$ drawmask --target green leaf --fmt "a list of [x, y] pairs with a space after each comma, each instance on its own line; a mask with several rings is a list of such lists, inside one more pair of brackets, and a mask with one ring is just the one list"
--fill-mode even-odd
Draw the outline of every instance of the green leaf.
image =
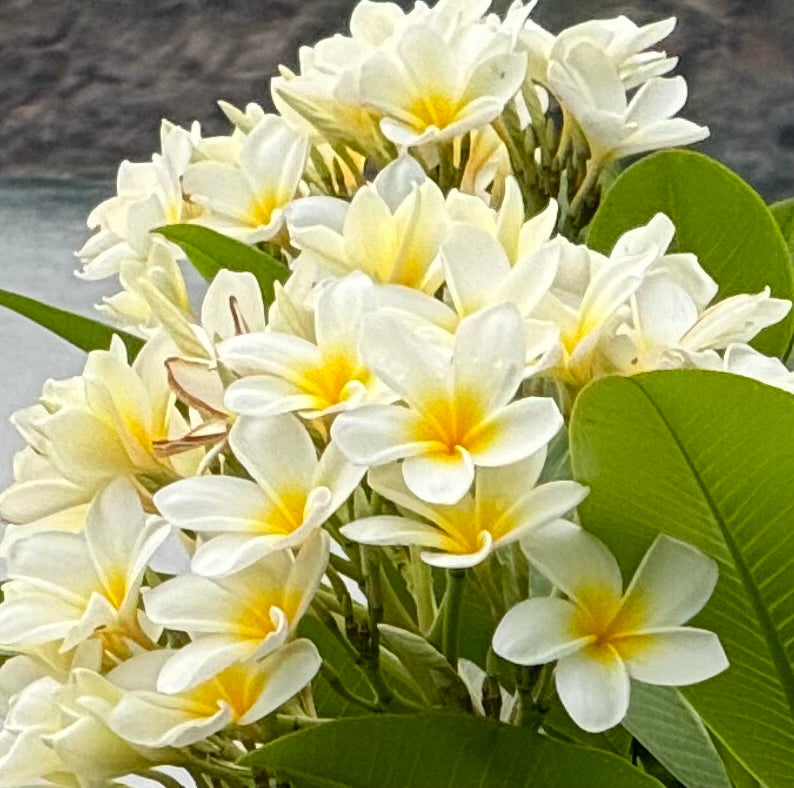
[[274, 299], [274, 282], [284, 282], [289, 274], [288, 268], [275, 258], [256, 248], [242, 243], [210, 229], [198, 225], [184, 224], [175, 224], [159, 228], [155, 231], [182, 248], [200, 275], [209, 281], [222, 269], [240, 272], [250, 272], [256, 277], [266, 304], [271, 304]]
[[713, 597], [695, 622], [719, 635], [732, 666], [711, 680], [682, 690], [709, 727], [763, 783], [778, 788], [794, 785], [794, 583], [794, 535], [791, 484], [794, 473], [794, 395], [745, 378], [717, 372], [689, 370], [651, 373], [629, 378], [605, 378], [584, 389], [573, 410], [571, 434], [573, 475], [592, 490], [579, 509], [582, 524], [606, 542], [628, 576], [659, 531], [694, 544], [719, 562], [720, 577]]
[[427, 703], [431, 705], [447, 706], [471, 707], [468, 691], [458, 675], [442, 654], [431, 645], [425, 638], [400, 628], [381, 623], [379, 627], [382, 644], [399, 659], [421, 690]]
[[[550, 701], [550, 708], [543, 718], [543, 729], [550, 734], [565, 741], [583, 746], [612, 752], [623, 757], [629, 757], [632, 736], [625, 728], [618, 726], [600, 733], [589, 733], [581, 729], [570, 717], [556, 694]], [[548, 596], [549, 592], [541, 595]]]
[[284, 737], [264, 746], [246, 759], [248, 764], [298, 788], [486, 788], [572, 788], [577, 785], [592, 788], [658, 788], [659, 783], [616, 756], [555, 741], [526, 730], [467, 715], [380, 715], [366, 718], [341, 720]]
[[736, 757], [720, 740], [715, 737], [714, 742], [717, 749], [729, 775], [734, 788], [761, 788], [761, 785], [756, 778], [752, 776]]
[[[658, 212], [666, 213], [676, 225], [677, 251], [696, 253], [703, 267], [719, 284], [719, 299], [740, 293], [755, 293], [770, 285], [773, 296], [790, 299], [794, 296], [794, 270], [782, 235], [774, 218], [758, 194], [737, 175], [713, 159], [692, 151], [664, 151], [644, 158], [627, 169], [617, 180], [604, 199], [590, 227], [588, 245], [607, 254], [625, 231], [646, 223]], [[794, 332], [794, 311], [783, 320], [762, 332], [752, 345], [768, 355], [787, 356]]]
[[[365, 675], [339, 637], [314, 616], [309, 615], [302, 618], [298, 627], [298, 634], [312, 640], [323, 658], [347, 690], [355, 696], [374, 703], [375, 698]], [[315, 680], [313, 686], [314, 699], [319, 716], [328, 717], [357, 716], [365, 711], [364, 707], [337, 693], [321, 673]]]
[[86, 352], [97, 349], [107, 349], [115, 333], [124, 343], [130, 357], [134, 357], [143, 345], [143, 340], [130, 334], [106, 325], [98, 321], [48, 305], [26, 296], [5, 290], [0, 290], [0, 305], [9, 309], [31, 320]]
[[777, 222], [783, 236], [788, 246], [790, 254], [794, 257], [794, 198], [789, 198], [773, 204], [768, 207], [770, 211]]
[[623, 725], [669, 772], [688, 788], [731, 788], [731, 782], [719, 755], [702, 720], [677, 689], [670, 687], [660, 687], [634, 682], [632, 686], [630, 708]]

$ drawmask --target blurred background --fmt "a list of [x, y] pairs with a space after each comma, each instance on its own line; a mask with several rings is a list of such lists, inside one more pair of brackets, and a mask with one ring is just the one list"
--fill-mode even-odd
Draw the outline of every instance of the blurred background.
[[[241, 106], [252, 99], [270, 107], [266, 81], [280, 63], [295, 67], [298, 47], [335, 32], [344, 32], [354, 0], [0, 0], [0, 229], [0, 288], [16, 290], [89, 315], [105, 288], [73, 280], [74, 252], [86, 239], [85, 217], [92, 206], [112, 193], [116, 168], [122, 159], [147, 160], [158, 146], [158, 130], [161, 117], [186, 125], [198, 118], [207, 134], [225, 131], [228, 126], [214, 102], [221, 97]], [[713, 135], [701, 148], [735, 169], [769, 201], [794, 194], [794, 3], [790, 0], [541, 0], [532, 17], [554, 32], [576, 22], [624, 13], [639, 23], [676, 15], [679, 27], [662, 46], [682, 58], [677, 72], [687, 77], [691, 96], [683, 116], [710, 126]], [[9, 455], [19, 444], [7, 421], [11, 411], [35, 401], [44, 378], [74, 374], [82, 368], [83, 354], [19, 318], [0, 309], [0, 487], [10, 479]]]

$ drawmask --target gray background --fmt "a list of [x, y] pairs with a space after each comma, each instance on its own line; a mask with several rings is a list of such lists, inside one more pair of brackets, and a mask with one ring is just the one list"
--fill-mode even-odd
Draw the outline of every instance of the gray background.
[[[88, 209], [113, 191], [112, 180], [121, 158], [146, 160], [157, 147], [160, 117], [183, 123], [199, 118], [207, 134], [227, 129], [214, 101], [220, 97], [241, 105], [252, 99], [268, 105], [267, 78], [280, 62], [295, 66], [298, 45], [344, 29], [354, 0], [7, 0], [0, 2], [0, 288], [17, 290], [87, 314], [100, 295], [116, 288], [73, 281], [74, 252], [88, 236], [84, 224]], [[676, 14], [680, 25], [665, 45], [669, 52], [682, 56], [679, 71], [689, 79], [690, 100], [684, 116], [712, 127], [712, 138], [702, 147], [735, 168], [769, 200], [794, 194], [794, 1], [780, 0], [542, 0], [533, 17], [552, 30], [585, 19], [626, 13], [640, 23]], [[0, 487], [10, 479], [9, 455], [20, 444], [6, 422], [12, 410], [34, 401], [46, 376], [60, 377], [80, 371], [84, 354], [0, 308]]]
[[[354, 0], [31, 0], [0, 0], [0, 173], [18, 174], [108, 177], [122, 157], [147, 158], [157, 143], [157, 128], [161, 115], [184, 124], [197, 117], [210, 132], [226, 128], [213, 102], [219, 97], [241, 104], [253, 99], [268, 104], [266, 80], [279, 63], [295, 65], [297, 46], [345, 27]], [[626, 13], [639, 22], [676, 14], [679, 26], [667, 42], [668, 51], [682, 55], [681, 72], [687, 77], [692, 95], [685, 115], [712, 127], [713, 136], [704, 148], [722, 158], [770, 198], [794, 192], [794, 4], [789, 0], [542, 0], [532, 16], [553, 30], [583, 19]]]

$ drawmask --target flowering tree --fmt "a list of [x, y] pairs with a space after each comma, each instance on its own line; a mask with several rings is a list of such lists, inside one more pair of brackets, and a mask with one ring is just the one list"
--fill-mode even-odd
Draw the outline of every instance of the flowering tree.
[[[588, 21], [553, 35], [530, 20], [533, 3], [514, 2], [501, 18], [486, 0], [443, 0], [405, 12], [392, 3], [360, 1], [349, 31], [301, 49], [299, 73], [285, 69], [270, 82], [277, 114], [220, 103], [234, 130], [218, 138], [163, 122], [160, 151], [149, 162], [121, 164], [117, 193], [91, 212], [80, 278], [118, 278], [120, 291], [99, 305], [113, 328], [2, 291], [0, 301], [89, 351], [82, 375], [45, 384], [40, 401], [12, 417], [27, 445], [15, 458], [13, 484], [0, 495], [6, 577], [0, 609], [0, 692], [5, 720], [0, 739], [0, 786], [105, 786], [143, 777], [171, 787], [189, 775], [199, 786], [560, 786], [794, 787], [794, 536], [790, 490], [794, 469], [794, 376], [785, 365], [794, 337], [791, 203], [768, 206], [739, 178], [703, 154], [668, 149], [701, 141], [709, 130], [677, 116], [687, 96], [675, 59], [657, 48], [676, 20], [638, 26], [625, 17]], [[180, 266], [190, 263], [209, 281], [201, 307], [190, 304]], [[622, 159], [658, 151], [622, 169]]]

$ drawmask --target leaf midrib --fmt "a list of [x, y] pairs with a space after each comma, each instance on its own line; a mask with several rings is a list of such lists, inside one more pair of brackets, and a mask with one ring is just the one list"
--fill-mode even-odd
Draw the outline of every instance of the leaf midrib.
[[637, 387], [659, 417], [679, 451], [699, 488], [719, 528], [744, 587], [776, 669], [791, 713], [792, 720], [794, 720], [794, 673], [773, 621], [768, 612], [751, 573], [743, 560], [741, 553], [729, 530], [726, 522], [688, 453], [662, 411], [652, 397], [637, 380], [627, 377], [628, 381]]

